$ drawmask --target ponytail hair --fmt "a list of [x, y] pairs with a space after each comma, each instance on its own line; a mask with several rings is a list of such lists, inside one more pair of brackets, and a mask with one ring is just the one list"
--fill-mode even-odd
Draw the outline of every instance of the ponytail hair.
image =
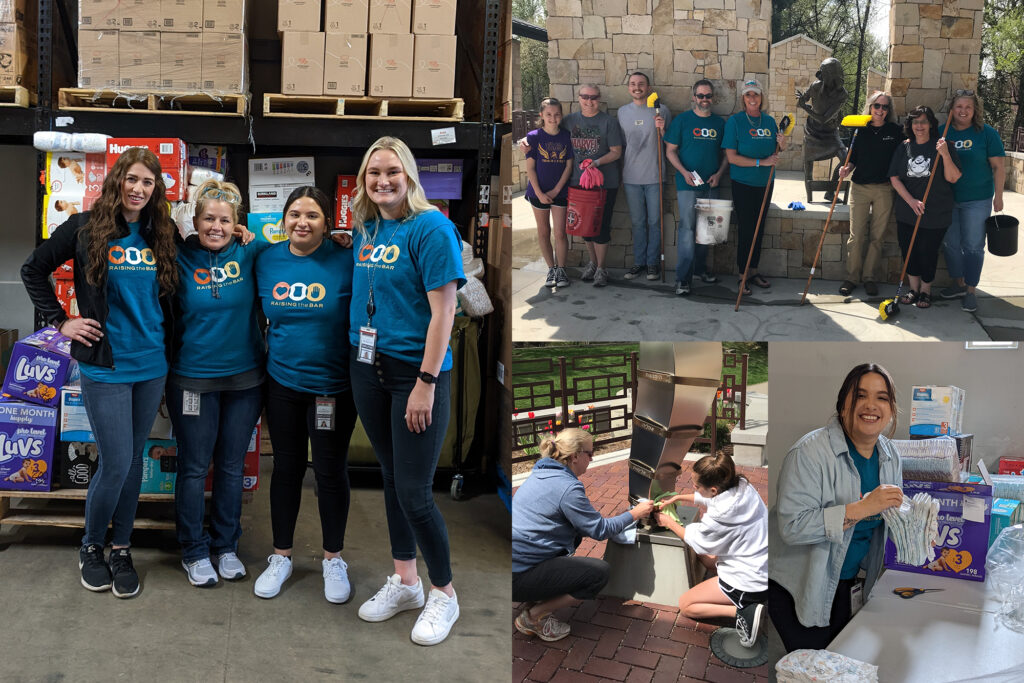
[[540, 452], [543, 457], [551, 458], [563, 464], [567, 464], [571, 457], [582, 451], [592, 437], [587, 431], [577, 428], [567, 428], [556, 436], [548, 435], [542, 442], [540, 446]]
[[693, 470], [697, 477], [697, 483], [707, 489], [714, 488], [720, 494], [738, 485], [740, 478], [746, 478], [737, 474], [733, 459], [725, 453], [715, 455], [709, 455], [702, 458], [694, 464]]

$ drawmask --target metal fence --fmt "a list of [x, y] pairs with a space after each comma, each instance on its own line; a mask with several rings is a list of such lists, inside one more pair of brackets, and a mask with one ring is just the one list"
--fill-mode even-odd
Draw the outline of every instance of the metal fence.
[[[636, 404], [638, 352], [634, 351], [627, 354], [619, 353], [523, 360], [513, 360], [511, 369], [513, 380], [517, 377], [543, 376], [545, 378], [513, 383], [513, 462], [529, 461], [539, 456], [537, 449], [545, 436], [568, 427], [581, 427], [593, 435], [595, 447], [631, 439], [633, 414]], [[713, 454], [718, 448], [717, 426], [719, 421], [734, 421], [740, 429], [745, 429], [748, 355], [725, 351], [723, 355], [723, 380], [704, 424], [709, 435], [696, 438], [694, 444], [707, 444]]]

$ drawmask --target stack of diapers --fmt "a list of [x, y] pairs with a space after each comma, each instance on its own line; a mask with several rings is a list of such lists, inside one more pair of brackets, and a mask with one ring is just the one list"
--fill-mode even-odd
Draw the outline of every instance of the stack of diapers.
[[878, 667], [840, 654], [824, 650], [801, 649], [789, 653], [778, 661], [775, 668], [778, 683], [819, 683], [827, 681], [829, 683], [878, 683]]
[[888, 526], [889, 534], [896, 548], [898, 562], [916, 566], [921, 566], [935, 559], [935, 552], [932, 544], [938, 537], [938, 523], [939, 503], [926, 493], [920, 491], [912, 499], [904, 495], [901, 505], [883, 510], [881, 514]]
[[948, 437], [914, 440], [895, 440], [891, 442], [899, 452], [904, 479], [923, 481], [959, 482], [961, 470], [955, 439]]

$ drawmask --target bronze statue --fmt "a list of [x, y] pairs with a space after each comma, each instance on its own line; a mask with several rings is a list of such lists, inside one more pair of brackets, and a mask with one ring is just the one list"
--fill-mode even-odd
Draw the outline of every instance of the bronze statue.
[[797, 105], [809, 115], [804, 128], [804, 166], [805, 186], [808, 202], [812, 201], [813, 162], [836, 157], [839, 162], [835, 167], [832, 180], [825, 197], [830, 202], [847, 150], [838, 136], [840, 113], [849, 95], [843, 85], [844, 73], [841, 64], [834, 58], [826, 58], [816, 73], [817, 80], [804, 92], [796, 89]]

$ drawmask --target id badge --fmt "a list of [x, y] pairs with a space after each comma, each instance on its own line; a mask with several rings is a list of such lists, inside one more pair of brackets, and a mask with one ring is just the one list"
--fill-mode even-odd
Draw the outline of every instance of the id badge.
[[362, 363], [373, 364], [375, 359], [375, 350], [377, 338], [377, 332], [375, 328], [365, 326], [361, 326], [359, 332], [359, 342], [357, 360]]
[[850, 588], [850, 594], [851, 616], [856, 615], [859, 610], [864, 606], [864, 582], [862, 579], [858, 579]]
[[316, 398], [315, 405], [315, 411], [316, 429], [319, 431], [334, 431], [334, 424], [336, 403], [333, 397], [322, 396]]
[[183, 393], [182, 403], [183, 401], [182, 412], [184, 416], [200, 416], [200, 404], [201, 394], [185, 390]]

